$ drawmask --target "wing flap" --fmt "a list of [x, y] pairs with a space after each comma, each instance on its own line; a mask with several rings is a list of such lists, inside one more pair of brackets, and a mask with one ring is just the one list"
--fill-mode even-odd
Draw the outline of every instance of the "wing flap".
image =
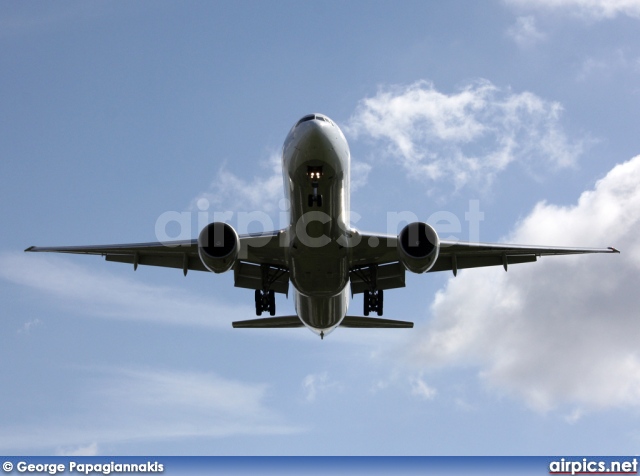
[[191, 254], [180, 253], [164, 254], [146, 254], [143, 252], [138, 254], [137, 259], [135, 253], [126, 255], [106, 254], [105, 259], [106, 261], [123, 263], [136, 264], [136, 258], [139, 265], [143, 265], [181, 269], [185, 269], [185, 258], [187, 270], [207, 271], [199, 257]]
[[258, 265], [240, 261], [234, 266], [234, 286], [248, 289], [257, 290], [263, 289], [263, 280], [265, 279], [269, 284], [269, 288], [277, 293], [288, 294], [289, 280], [289, 271], [285, 269], [272, 267], [266, 267], [263, 265]]
[[[400, 262], [387, 264], [376, 266], [375, 274], [376, 276], [376, 288], [379, 290], [385, 290], [405, 287], [405, 275], [406, 271], [404, 266]], [[366, 266], [364, 267], [352, 269], [350, 273], [351, 290], [352, 294], [357, 294], [369, 290], [372, 277], [372, 270]]]
[[[456, 269], [462, 269], [492, 266], [504, 266], [504, 257], [500, 255], [461, 255], [456, 257]], [[429, 272], [448, 271], [454, 269], [453, 259], [453, 255], [440, 255]], [[507, 255], [506, 260], [507, 264], [517, 264], [537, 261], [537, 256], [533, 255], [517, 255], [513, 256]]]

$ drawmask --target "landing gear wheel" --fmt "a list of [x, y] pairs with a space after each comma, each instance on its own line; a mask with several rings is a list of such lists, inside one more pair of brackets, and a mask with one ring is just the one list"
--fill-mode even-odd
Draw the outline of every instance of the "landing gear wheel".
[[370, 308], [370, 292], [368, 291], [364, 291], [364, 316], [369, 316]]
[[255, 290], [255, 305], [256, 315], [259, 316], [261, 315], [263, 310], [262, 307], [262, 292], [259, 290]]
[[308, 199], [308, 206], [311, 207], [313, 206], [314, 198], [312, 194], [309, 194]]
[[380, 290], [377, 292], [378, 296], [376, 309], [378, 316], [382, 316], [383, 314], [383, 292], [384, 291]]
[[273, 290], [268, 291], [268, 306], [269, 314], [272, 316], [276, 315], [275, 314], [275, 294]]
[[316, 200], [318, 205], [318, 207], [322, 207], [322, 195], [318, 195]]

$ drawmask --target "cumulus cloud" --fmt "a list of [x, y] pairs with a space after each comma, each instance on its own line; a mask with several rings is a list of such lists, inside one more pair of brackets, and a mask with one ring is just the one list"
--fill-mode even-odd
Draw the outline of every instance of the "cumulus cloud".
[[535, 17], [531, 16], [521, 16], [516, 19], [516, 23], [514, 25], [507, 29], [507, 35], [513, 39], [520, 47], [530, 47], [546, 38], [546, 35], [537, 29]]
[[37, 428], [22, 426], [18, 428], [3, 427], [0, 431], [0, 449], [7, 451], [53, 447], [64, 448], [57, 453], [69, 455], [94, 454], [98, 452], [98, 447], [106, 444], [121, 443], [135, 439], [159, 440], [172, 438], [219, 437], [239, 435], [290, 434], [301, 430], [283, 423], [281, 416], [265, 405], [269, 386], [259, 383], [248, 383], [227, 379], [213, 373], [121, 368], [121, 369], [93, 370], [93, 376], [76, 386], [78, 398], [85, 402], [75, 413], [65, 415], [63, 423], [59, 423], [58, 418], [40, 421]]
[[636, 18], [640, 18], [640, 0], [504, 0], [508, 4], [527, 9], [534, 9], [554, 11], [565, 11], [573, 15], [578, 15], [590, 19], [598, 20], [615, 18], [619, 15], [624, 15]]
[[640, 226], [640, 155], [613, 169], [590, 190], [583, 193], [575, 206], [558, 206], [543, 202], [538, 204], [505, 241], [515, 243], [566, 246], [615, 246], [622, 250], [621, 255], [590, 255], [542, 258], [538, 263], [512, 266], [507, 274], [503, 270], [489, 268], [463, 271], [436, 294], [432, 307], [433, 320], [411, 347], [412, 358], [429, 368], [445, 365], [460, 364], [479, 366], [481, 379], [491, 386], [521, 397], [533, 408], [545, 411], [564, 405], [575, 407], [567, 421], [574, 421], [588, 410], [621, 406], [636, 406], [640, 404], [640, 353], [637, 348], [640, 331], [640, 299], [636, 286], [640, 279]]
[[536, 167], [559, 168], [574, 165], [585, 144], [581, 141], [569, 141], [559, 124], [562, 107], [559, 103], [545, 100], [530, 92], [514, 93], [508, 89], [501, 89], [485, 79], [468, 85], [455, 93], [449, 94], [438, 91], [431, 82], [419, 81], [407, 86], [394, 86], [380, 89], [375, 96], [362, 100], [350, 120], [348, 131], [356, 137], [365, 137], [381, 144], [385, 154], [400, 163], [414, 179], [452, 182], [457, 189], [469, 183], [486, 184], [516, 160], [533, 171]]
[[[220, 211], [232, 210], [237, 211], [256, 211], [271, 212], [278, 209], [280, 199], [284, 197], [283, 190], [282, 161], [280, 154], [275, 152], [270, 155], [269, 159], [258, 164], [258, 169], [260, 173], [249, 179], [239, 177], [227, 169], [226, 165], [222, 166], [211, 183], [209, 189], [195, 197], [190, 205], [191, 210], [206, 209], [211, 205], [211, 210]], [[207, 201], [207, 208], [200, 206], [203, 199]], [[250, 174], [242, 174], [247, 177]]]
[[[94, 267], [80, 266], [62, 257], [19, 253], [0, 253], [0, 277], [7, 281], [26, 286], [48, 294], [63, 305], [76, 309], [81, 313], [107, 318], [141, 320], [178, 325], [191, 325], [231, 329], [230, 323], [235, 317], [242, 318], [251, 314], [251, 308], [233, 304], [226, 304], [207, 297], [196, 296], [179, 287], [153, 286], [143, 283], [137, 277], [125, 278]], [[41, 323], [37, 319], [28, 323], [22, 328], [22, 332], [28, 332]], [[216, 319], [212, 314], [213, 308], [220, 317]]]

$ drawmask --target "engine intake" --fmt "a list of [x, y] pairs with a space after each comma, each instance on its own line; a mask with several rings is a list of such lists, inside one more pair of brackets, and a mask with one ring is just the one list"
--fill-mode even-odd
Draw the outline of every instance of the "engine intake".
[[221, 273], [229, 270], [233, 265], [238, 255], [239, 247], [239, 239], [237, 234], [233, 227], [228, 224], [221, 222], [213, 222], [203, 228], [198, 237], [198, 251], [200, 259], [206, 268], [215, 273]]
[[423, 273], [427, 271], [434, 265], [439, 253], [440, 243], [438, 235], [434, 228], [427, 224], [422, 222], [415, 222], [407, 225], [401, 230], [398, 236], [398, 252], [400, 256], [400, 260], [407, 270], [416, 273]]

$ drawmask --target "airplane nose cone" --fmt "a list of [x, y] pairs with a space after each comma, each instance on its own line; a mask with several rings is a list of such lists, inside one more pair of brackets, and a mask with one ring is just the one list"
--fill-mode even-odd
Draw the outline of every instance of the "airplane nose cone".
[[333, 144], [327, 132], [327, 126], [315, 120], [312, 120], [300, 125], [299, 138], [297, 148], [301, 150], [310, 151], [314, 151], [322, 149], [333, 149]]

